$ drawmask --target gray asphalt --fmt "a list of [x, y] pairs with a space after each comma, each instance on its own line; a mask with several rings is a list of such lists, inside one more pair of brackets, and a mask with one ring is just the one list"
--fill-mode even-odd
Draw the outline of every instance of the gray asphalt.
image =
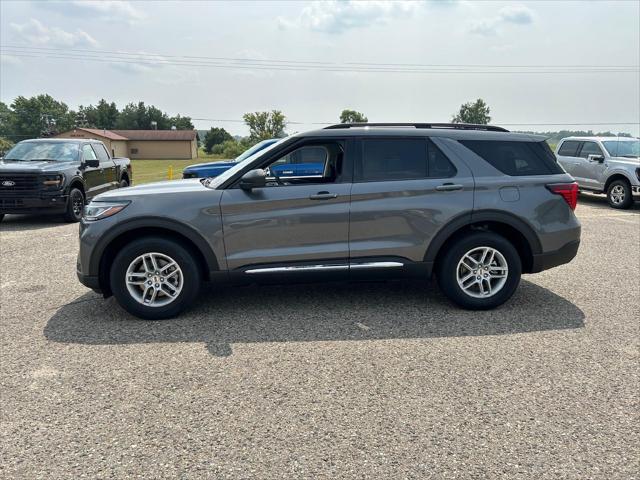
[[457, 310], [432, 286], [414, 283], [378, 283], [277, 287], [213, 288], [180, 319], [151, 323], [132, 319], [111, 299], [105, 301], [79, 284], [75, 277], [77, 225], [8, 215], [0, 226], [0, 443], [0, 478], [394, 478], [638, 479], [639, 463], [640, 204], [625, 212], [610, 210], [602, 197], [582, 197], [577, 212], [583, 224], [583, 241], [577, 258], [571, 264], [525, 278], [512, 301], [495, 311], [475, 313]]

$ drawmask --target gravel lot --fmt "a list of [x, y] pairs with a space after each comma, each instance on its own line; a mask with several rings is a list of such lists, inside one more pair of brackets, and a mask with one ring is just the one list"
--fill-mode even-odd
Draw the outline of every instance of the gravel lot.
[[0, 478], [468, 478], [637, 478], [639, 469], [640, 205], [626, 212], [610, 210], [602, 197], [583, 196], [577, 212], [583, 224], [583, 241], [578, 257], [571, 264], [525, 278], [510, 303], [492, 312], [472, 313], [453, 308], [434, 287], [407, 283], [381, 283], [283, 287], [214, 288], [180, 319], [151, 323], [132, 319], [111, 299], [105, 301], [76, 281], [77, 225], [8, 215], [0, 226], [0, 345]]

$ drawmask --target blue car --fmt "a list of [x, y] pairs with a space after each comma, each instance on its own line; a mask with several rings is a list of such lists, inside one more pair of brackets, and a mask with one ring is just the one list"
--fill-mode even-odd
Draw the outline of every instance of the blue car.
[[[268, 175], [271, 177], [284, 178], [282, 179], [302, 177], [323, 177], [325, 166], [325, 159], [327, 152], [323, 149], [319, 147], [306, 147], [290, 154], [272, 164], [269, 168]], [[255, 145], [246, 151], [231, 162], [214, 162], [191, 165], [184, 169], [183, 174], [183, 178], [191, 178], [216, 177], [240, 162], [275, 143], [280, 139], [269, 139]]]
[[183, 178], [200, 178], [215, 177], [219, 175], [232, 167], [237, 163], [279, 141], [281, 139], [269, 139], [258, 143], [244, 152], [233, 160], [228, 162], [213, 162], [190, 165], [183, 170]]

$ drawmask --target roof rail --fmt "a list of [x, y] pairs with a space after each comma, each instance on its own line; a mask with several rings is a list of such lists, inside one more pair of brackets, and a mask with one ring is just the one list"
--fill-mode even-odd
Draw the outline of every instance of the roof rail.
[[506, 129], [498, 126], [479, 124], [455, 123], [344, 123], [342, 124], [334, 124], [323, 128], [326, 129], [346, 129], [356, 127], [413, 127], [417, 129], [437, 129], [472, 130], [479, 130], [501, 132], [510, 132]]

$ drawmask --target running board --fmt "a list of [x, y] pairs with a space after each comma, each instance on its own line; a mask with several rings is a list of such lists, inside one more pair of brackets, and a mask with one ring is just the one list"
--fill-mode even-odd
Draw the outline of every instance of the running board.
[[405, 264], [398, 262], [368, 262], [364, 263], [359, 263], [348, 265], [310, 265], [290, 266], [276, 267], [258, 268], [246, 270], [245, 273], [250, 274], [273, 273], [286, 273], [310, 271], [334, 271], [354, 269], [385, 268], [396, 268], [403, 267]]

